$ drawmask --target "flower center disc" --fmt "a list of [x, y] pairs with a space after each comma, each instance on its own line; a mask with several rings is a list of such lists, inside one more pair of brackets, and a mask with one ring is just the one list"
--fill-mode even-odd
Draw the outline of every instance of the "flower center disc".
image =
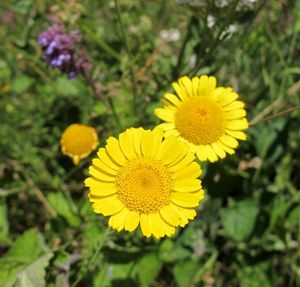
[[115, 183], [118, 197], [129, 210], [147, 214], [156, 212], [163, 206], [169, 203], [172, 184], [172, 179], [166, 167], [158, 161], [145, 158], [137, 158], [130, 161], [122, 167], [116, 177]]
[[224, 113], [221, 107], [214, 101], [206, 97], [198, 96], [189, 99], [182, 103], [177, 112], [175, 116], [175, 125], [181, 136], [190, 142], [197, 145], [204, 145], [212, 143], [219, 139], [224, 133], [225, 125]]

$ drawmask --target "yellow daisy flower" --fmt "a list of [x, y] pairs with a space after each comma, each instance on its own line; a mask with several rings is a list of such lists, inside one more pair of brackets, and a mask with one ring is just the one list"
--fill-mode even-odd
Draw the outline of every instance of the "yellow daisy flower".
[[153, 236], [157, 238], [174, 235], [176, 226], [183, 227], [196, 216], [195, 208], [204, 197], [204, 192], [201, 186], [201, 182], [198, 178], [202, 172], [198, 163], [192, 161], [196, 158], [189, 152], [187, 146], [174, 137], [163, 140], [163, 131], [159, 128], [152, 130], [145, 130], [141, 128], [131, 128], [120, 134], [118, 139], [110, 136], [105, 147], [98, 150], [98, 158], [93, 159], [92, 164], [89, 169], [90, 177], [85, 180], [85, 185], [90, 188], [89, 199], [93, 203], [92, 207], [95, 213], [100, 213], [106, 216], [110, 216], [108, 223], [110, 227], [118, 231], [124, 230], [133, 231], [140, 225], [143, 235], [147, 237]]
[[72, 158], [74, 164], [77, 165], [81, 159], [87, 157], [99, 144], [97, 135], [96, 130], [92, 127], [86, 125], [80, 124], [70, 124], [64, 131], [61, 137], [60, 143], [62, 152]]
[[188, 144], [192, 152], [196, 153], [200, 161], [207, 161], [214, 162], [221, 158], [225, 158], [226, 153], [233, 154], [238, 145], [237, 139], [241, 140], [245, 140], [247, 135], [242, 131], [248, 128], [248, 122], [246, 118], [245, 104], [241, 101], [238, 101], [238, 94], [233, 91], [231, 87], [216, 87], [216, 78], [205, 76], [195, 77], [191, 79], [186, 76], [182, 77], [172, 85], [177, 95], [170, 93], [164, 94], [164, 108], [157, 108], [154, 113], [166, 123], [158, 125], [165, 131], [164, 137], [168, 138], [170, 136], [176, 136], [182, 141]]

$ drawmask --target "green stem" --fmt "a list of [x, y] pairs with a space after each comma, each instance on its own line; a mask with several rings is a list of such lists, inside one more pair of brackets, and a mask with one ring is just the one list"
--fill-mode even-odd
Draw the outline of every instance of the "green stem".
[[188, 25], [186, 34], [182, 44], [178, 58], [176, 67], [175, 68], [173, 73], [173, 77], [174, 79], [178, 77], [179, 75], [178, 70], [179, 72], [180, 67], [181, 67], [184, 56], [185, 51], [189, 40], [192, 34], [191, 32], [192, 32], [193, 21], [193, 17], [192, 16]]
[[117, 113], [115, 109], [114, 103], [111, 97], [108, 97], [108, 103], [111, 109], [113, 116], [115, 120], [115, 122], [117, 126], [118, 132], [120, 131], [121, 127], [120, 119], [119, 118]]
[[[78, 273], [78, 275], [75, 281], [71, 286], [71, 287], [75, 287], [83, 278], [92, 266], [93, 265], [95, 260], [98, 258], [101, 251], [110, 232], [110, 228], [108, 227], [107, 227], [104, 232], [102, 238], [99, 240], [97, 248], [90, 259], [88, 263], [89, 264], [84, 264], [80, 269]], [[102, 261], [102, 259], [99, 260]]]
[[197, 74], [198, 71], [206, 60], [211, 56], [214, 51], [218, 46], [225, 38], [221, 39], [220, 38], [222, 34], [228, 26], [232, 17], [236, 11], [236, 8], [239, 2], [239, 0], [236, 0], [232, 5], [230, 12], [226, 20], [220, 30], [218, 34], [212, 42], [212, 43], [209, 48], [209, 52], [202, 58], [198, 62], [195, 67], [189, 74], [193, 75]]
[[126, 49], [127, 55], [129, 59], [129, 69], [130, 77], [132, 85], [133, 101], [133, 111], [136, 115], [137, 109], [137, 92], [135, 76], [132, 63], [131, 61], [132, 57], [128, 41], [127, 35], [125, 31], [123, 22], [122, 20], [120, 8], [118, 0], [114, 0], [115, 6], [116, 6], [118, 22], [119, 22], [121, 32], [124, 44]]

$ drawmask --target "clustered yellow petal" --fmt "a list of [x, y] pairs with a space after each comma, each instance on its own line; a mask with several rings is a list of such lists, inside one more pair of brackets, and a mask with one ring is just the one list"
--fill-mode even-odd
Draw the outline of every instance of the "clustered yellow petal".
[[176, 82], [172, 84], [176, 94], [168, 93], [164, 94], [163, 108], [156, 108], [155, 113], [164, 123], [159, 125], [165, 132], [164, 137], [175, 136], [187, 144], [192, 152], [196, 154], [200, 161], [207, 161], [214, 162], [221, 158], [225, 158], [226, 154], [233, 154], [238, 145], [238, 140], [245, 140], [246, 136], [244, 132], [248, 127], [248, 123], [246, 117], [245, 104], [241, 101], [237, 100], [239, 96], [229, 87], [216, 87], [216, 78], [211, 76], [203, 76], [190, 78], [186, 76], [182, 77]]
[[75, 123], [77, 124], [72, 124], [67, 127], [62, 134], [60, 142], [61, 144], [61, 148], [62, 152], [72, 158], [74, 164], [77, 165], [81, 159], [86, 157], [97, 147], [99, 143], [97, 134], [94, 128], [86, 125]]
[[100, 148], [89, 169], [90, 176], [85, 181], [85, 185], [90, 189], [89, 196], [94, 212], [110, 217], [108, 223], [110, 227], [118, 231], [124, 230], [133, 232], [139, 225], [143, 235], [147, 237], [152, 235], [157, 238], [174, 235], [176, 227], [183, 227], [197, 215], [195, 209], [204, 197], [204, 193], [199, 178], [201, 171], [200, 165], [194, 161], [195, 157], [189, 150], [188, 146], [176, 137], [163, 138], [163, 129], [145, 130], [141, 128], [131, 128], [120, 134], [118, 138], [109, 137], [104, 148]]

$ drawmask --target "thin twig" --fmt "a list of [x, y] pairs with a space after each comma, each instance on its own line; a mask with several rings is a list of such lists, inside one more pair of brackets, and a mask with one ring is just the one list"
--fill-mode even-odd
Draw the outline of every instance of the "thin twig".
[[275, 107], [279, 105], [282, 99], [281, 97], [279, 98], [278, 98], [264, 109], [264, 110], [257, 115], [250, 121], [250, 125], [254, 125], [259, 122], [266, 116], [272, 112]]
[[268, 116], [259, 120], [260, 121], [255, 121], [253, 124], [253, 121], [250, 121], [249, 125], [252, 126], [253, 126], [266, 121], [278, 118], [279, 117], [295, 111], [300, 110], [300, 105], [299, 105], [292, 107], [277, 113], [273, 115]]
[[43, 194], [41, 190], [35, 186], [34, 182], [27, 174], [23, 173], [23, 174], [25, 178], [27, 183], [31, 189], [32, 191], [40, 201], [42, 203], [46, 210], [52, 218], [58, 217], [56, 212], [50, 204], [47, 199]]
[[113, 100], [109, 97], [105, 97], [99, 88], [96, 87], [96, 84], [92, 78], [90, 77], [85, 73], [83, 73], [84, 78], [87, 83], [91, 88], [94, 95], [96, 97], [103, 101], [106, 100], [108, 100], [107, 101], [112, 113], [115, 120], [116, 125], [118, 129], [119, 131], [121, 127], [121, 123], [115, 108]]

